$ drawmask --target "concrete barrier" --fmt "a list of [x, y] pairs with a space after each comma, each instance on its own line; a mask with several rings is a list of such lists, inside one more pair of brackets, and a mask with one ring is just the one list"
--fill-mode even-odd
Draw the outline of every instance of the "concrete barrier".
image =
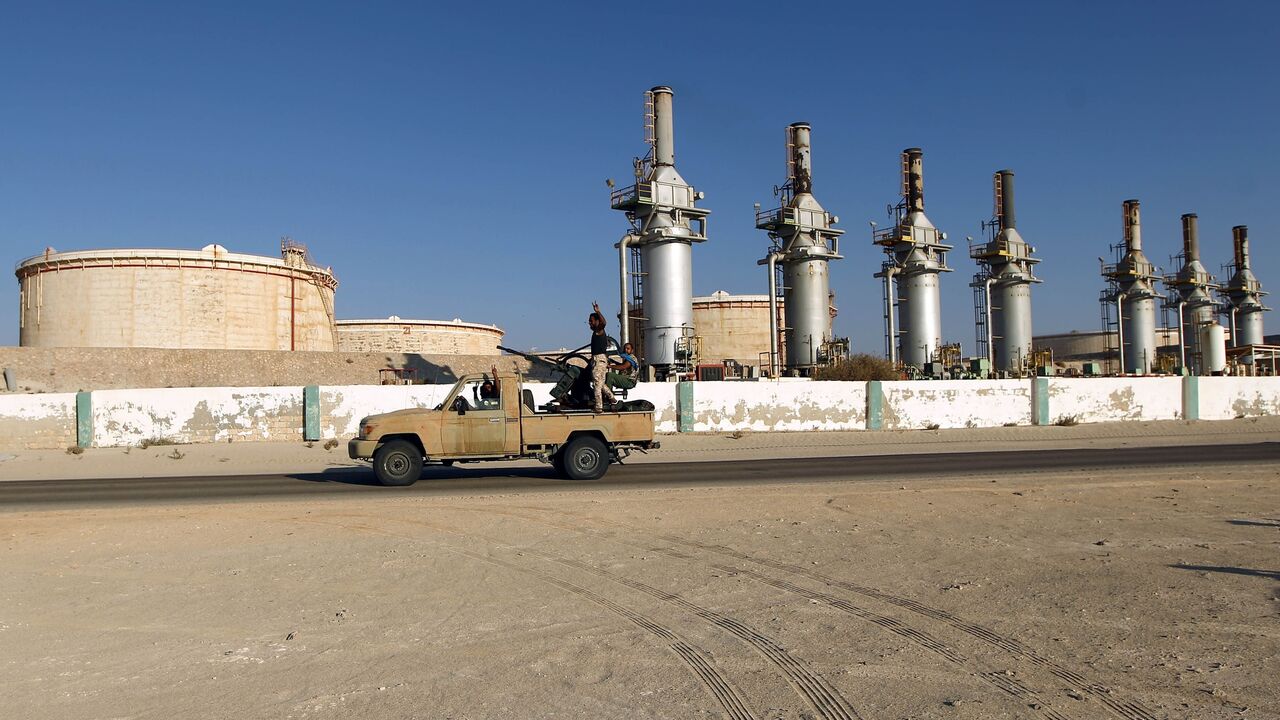
[[92, 444], [97, 447], [135, 446], [145, 441], [160, 440], [183, 443], [302, 440], [303, 406], [302, 389], [297, 387], [269, 387], [265, 388], [186, 388], [100, 391], [92, 393]]
[[0, 394], [0, 450], [15, 450], [53, 448], [64, 448], [76, 445], [76, 393], [59, 393], [34, 395], [16, 394]]
[[1008, 424], [1027, 425], [1031, 423], [1031, 380], [951, 380], [947, 381], [899, 381], [882, 383], [883, 399], [882, 428], [892, 430], [934, 428], [949, 428], [998, 427]]
[[1198, 377], [1199, 420], [1217, 420], [1266, 415], [1280, 415], [1280, 377], [1259, 377], [1253, 378], [1231, 377]]
[[693, 430], [701, 432], [712, 431], [744, 431], [861, 430], [866, 428], [866, 382], [811, 382], [783, 380], [752, 382], [691, 382], [693, 397]]
[[1049, 378], [1047, 382], [1050, 421], [1055, 423], [1070, 418], [1080, 423], [1090, 423], [1135, 420], [1170, 420], [1184, 417], [1181, 377], [1156, 377], [1118, 378]]
[[[629, 399], [646, 399], [655, 405], [655, 430], [660, 433], [683, 431], [799, 431], [997, 427], [1005, 425], [1050, 424], [1069, 418], [1081, 423], [1139, 420], [1197, 419], [1218, 420], [1260, 415], [1280, 415], [1280, 378], [1044, 378], [991, 381], [808, 382], [802, 381], [642, 383], [629, 392]], [[152, 439], [179, 443], [288, 440], [348, 438], [357, 434], [359, 420], [367, 415], [407, 408], [431, 408], [444, 401], [450, 385], [386, 386], [359, 385], [318, 387], [196, 388], [97, 391], [89, 393], [0, 395], [0, 450], [100, 446], [133, 446]], [[549, 402], [552, 384], [529, 383], [537, 405]]]

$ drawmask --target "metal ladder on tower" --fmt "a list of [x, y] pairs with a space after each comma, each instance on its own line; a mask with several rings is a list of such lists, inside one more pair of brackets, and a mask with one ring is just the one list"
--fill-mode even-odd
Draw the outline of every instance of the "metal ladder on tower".
[[644, 125], [643, 130], [644, 142], [652, 147], [656, 145], [656, 125], [654, 95], [652, 90], [645, 92], [644, 115]]
[[988, 340], [988, 331], [987, 322], [988, 310], [986, 281], [990, 276], [990, 270], [983, 266], [983, 270], [975, 274], [971, 286], [974, 292], [976, 356], [982, 358], [989, 358], [991, 350]]

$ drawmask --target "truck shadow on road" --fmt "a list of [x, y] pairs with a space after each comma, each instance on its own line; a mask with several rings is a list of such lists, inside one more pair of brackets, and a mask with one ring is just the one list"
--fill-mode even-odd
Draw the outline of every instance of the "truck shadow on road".
[[[473, 468], [430, 466], [424, 469], [416, 485], [440, 482], [503, 478], [508, 479], [553, 480], [569, 484], [575, 481], [560, 478], [551, 466], [498, 468], [490, 466]], [[334, 483], [357, 486], [365, 486], [393, 491], [404, 489], [399, 487], [384, 487], [376, 479], [371, 469], [342, 467], [329, 469], [316, 473], [298, 473], [287, 475], [292, 479], [318, 483]]]

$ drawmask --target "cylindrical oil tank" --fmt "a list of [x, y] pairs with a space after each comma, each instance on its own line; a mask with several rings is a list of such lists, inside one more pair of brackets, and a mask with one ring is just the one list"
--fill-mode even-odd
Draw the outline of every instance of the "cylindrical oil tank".
[[819, 351], [824, 343], [830, 340], [831, 326], [828, 263], [825, 259], [786, 263], [784, 267], [784, 285], [787, 289], [786, 296], [788, 301], [785, 308], [785, 333], [786, 367], [791, 368], [811, 367], [818, 364]]
[[500, 355], [501, 351], [496, 347], [501, 343], [504, 332], [495, 326], [464, 322], [456, 318], [448, 321], [403, 319], [396, 315], [385, 319], [361, 319], [341, 320], [337, 322], [338, 350], [345, 352], [385, 352], [439, 355]]
[[899, 282], [901, 296], [899, 314], [901, 329], [901, 359], [903, 363], [921, 368], [933, 359], [933, 354], [941, 343], [939, 279], [937, 272], [919, 272], [902, 276]]
[[[693, 319], [697, 334], [701, 339], [701, 362], [716, 363], [726, 360], [734, 360], [744, 365], [760, 366], [762, 354], [767, 367], [767, 354], [770, 350], [769, 295], [732, 295], [722, 290], [709, 295], [692, 298]], [[780, 316], [785, 314], [785, 303], [780, 297], [778, 303]]]
[[1201, 352], [1201, 374], [1208, 375], [1215, 375], [1222, 374], [1226, 368], [1226, 329], [1220, 324], [1214, 322], [1200, 326], [1198, 335]]
[[163, 249], [126, 249], [62, 252], [49, 251], [21, 262], [16, 271], [20, 287], [20, 345], [38, 347], [124, 347], [333, 351], [336, 347], [333, 310], [337, 282], [331, 271], [308, 264], [301, 253], [285, 253], [286, 259], [227, 252], [221, 245], [210, 245], [198, 251]]
[[1243, 306], [1235, 313], [1235, 329], [1239, 339], [1235, 344], [1239, 346], [1263, 344], [1263, 308], [1256, 304]]
[[647, 281], [644, 287], [643, 310], [645, 315], [644, 360], [650, 365], [673, 365], [678, 363], [676, 349], [681, 337], [692, 337], [694, 333], [691, 302], [692, 295], [691, 244], [684, 242], [656, 242], [641, 246], [641, 253]]
[[1125, 372], [1133, 374], [1147, 374], [1156, 363], [1157, 349], [1156, 316], [1156, 302], [1154, 297], [1144, 296], [1127, 298], [1123, 301], [1124, 323], [1123, 333]]
[[1195, 366], [1198, 357], [1199, 359], [1200, 374], [1208, 374], [1202, 345], [1203, 333], [1199, 330], [1209, 324], [1216, 322], [1215, 308], [1209, 304], [1200, 304], [1187, 309], [1184, 323], [1188, 342], [1186, 346], [1186, 365]]
[[1009, 279], [997, 278], [991, 289], [991, 304], [993, 309], [1000, 309], [992, 312], [992, 333], [994, 337], [994, 361], [996, 369], [1004, 371], [1018, 371], [1030, 356], [1032, 347], [1031, 284], [1020, 277]]

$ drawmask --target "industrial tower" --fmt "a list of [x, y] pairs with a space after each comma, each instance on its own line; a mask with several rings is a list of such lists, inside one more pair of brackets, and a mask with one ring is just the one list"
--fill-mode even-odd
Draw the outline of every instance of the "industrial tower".
[[1181, 217], [1183, 241], [1182, 252], [1174, 257], [1171, 264], [1179, 264], [1179, 270], [1165, 278], [1164, 282], [1170, 292], [1164, 303], [1165, 310], [1176, 312], [1179, 338], [1179, 366], [1197, 375], [1208, 375], [1212, 369], [1205, 364], [1205, 355], [1201, 337], [1207, 327], [1216, 323], [1219, 310], [1214, 294], [1220, 287], [1214, 277], [1207, 272], [1200, 259], [1200, 246], [1198, 232], [1198, 215], [1184, 213]]
[[1236, 226], [1231, 229], [1233, 234], [1234, 262], [1228, 267], [1232, 277], [1223, 290], [1229, 301], [1228, 315], [1233, 347], [1264, 344], [1263, 318], [1262, 313], [1270, 309], [1262, 304], [1261, 298], [1266, 295], [1250, 268], [1250, 255], [1247, 226]]
[[1042, 281], [1034, 276], [1033, 266], [1041, 261], [1031, 256], [1035, 249], [1024, 241], [1017, 230], [1014, 203], [1014, 173], [1010, 170], [1000, 170], [994, 174], [994, 218], [982, 225], [991, 231], [987, 243], [970, 247], [970, 256], [981, 265], [971, 284], [974, 289], [978, 355], [987, 357], [997, 374], [1019, 376], [1029, 371], [1032, 357], [1031, 285]]
[[[692, 244], [706, 241], [706, 209], [694, 206], [704, 195], [685, 182], [674, 166], [673, 89], [658, 85], [645, 93], [645, 141], [652, 147], [644, 158], [634, 158], [635, 185], [611, 192], [611, 208], [625, 212], [632, 230], [618, 242], [621, 304], [621, 342], [636, 342], [638, 354], [659, 378], [691, 369], [697, 355], [697, 340], [692, 317]], [[632, 322], [638, 331], [632, 339]]]
[[781, 266], [782, 286], [785, 308], [785, 368], [806, 375], [830, 356], [833, 338], [828, 262], [839, 259], [838, 238], [844, 231], [832, 227], [839, 219], [825, 211], [812, 194], [811, 131], [809, 124], [798, 122], [786, 127], [786, 157], [787, 179], [783, 185], [774, 189], [781, 207], [755, 212], [756, 228], [766, 230], [772, 242], [767, 256], [758, 263], [768, 267], [770, 310], [770, 363], [771, 377], [779, 374], [777, 311], [778, 283], [778, 266]]
[[[1158, 270], [1145, 256], [1142, 247], [1139, 201], [1131, 199], [1123, 202], [1124, 235], [1122, 244], [1110, 246], [1119, 257], [1115, 263], [1102, 266], [1102, 274], [1108, 281], [1108, 288], [1100, 295], [1104, 325], [1108, 331], [1113, 323], [1118, 341], [1120, 374], [1148, 374], [1156, 365], [1157, 348], [1156, 325], [1156, 300], [1163, 298], [1156, 288], [1156, 283], [1160, 278]], [[1115, 312], [1115, 322], [1110, 321], [1113, 308]]]
[[901, 154], [901, 201], [888, 209], [895, 225], [878, 231], [872, 222], [873, 243], [881, 246], [888, 257], [875, 277], [884, 279], [884, 306], [886, 326], [886, 353], [891, 361], [922, 370], [934, 359], [941, 342], [939, 273], [952, 271], [946, 264], [946, 254], [953, 247], [943, 244], [947, 235], [937, 230], [924, 214], [922, 162], [922, 149], [910, 147]]

